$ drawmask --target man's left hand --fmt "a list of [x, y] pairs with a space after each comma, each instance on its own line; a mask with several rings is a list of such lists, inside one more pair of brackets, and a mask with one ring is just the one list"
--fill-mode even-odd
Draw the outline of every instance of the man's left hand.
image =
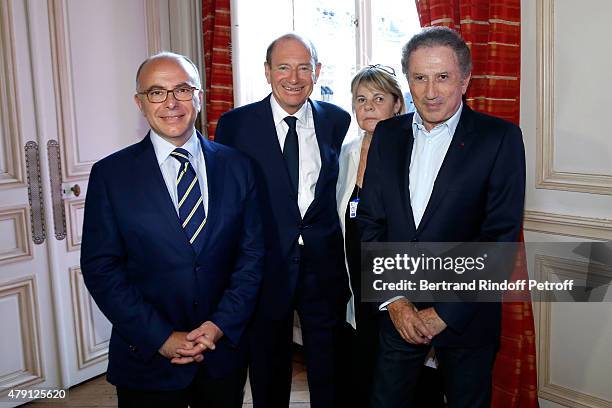
[[435, 336], [442, 332], [442, 331], [446, 329], [447, 325], [439, 316], [433, 307], [429, 307], [418, 312], [419, 316], [433, 334]]
[[206, 321], [200, 326], [187, 334], [186, 339], [195, 343], [194, 348], [190, 350], [186, 349], [178, 349], [177, 352], [183, 356], [190, 356], [195, 358], [197, 362], [201, 362], [204, 358], [202, 354], [207, 350], [214, 350], [216, 346], [215, 343], [223, 336], [223, 332], [216, 324], [211, 321]]

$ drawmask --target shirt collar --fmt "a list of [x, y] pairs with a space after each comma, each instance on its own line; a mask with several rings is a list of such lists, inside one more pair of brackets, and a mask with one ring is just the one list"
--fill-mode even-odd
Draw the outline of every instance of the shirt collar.
[[[461, 102], [456, 112], [446, 121], [438, 125], [431, 130], [441, 127], [446, 126], [450, 135], [454, 135], [456, 129], [460, 118], [463, 106], [463, 102]], [[413, 130], [413, 134], [416, 134], [416, 128], [417, 128], [424, 132], [426, 131], [424, 126], [423, 121], [418, 111], [414, 112], [412, 124]]]
[[308, 100], [303, 104], [297, 112], [291, 115], [286, 112], [275, 99], [274, 95], [270, 95], [270, 101], [272, 110], [275, 126], [277, 126], [283, 121], [285, 117], [289, 116], [293, 116], [297, 118], [298, 122], [305, 126], [307, 123], [307, 114], [310, 108], [310, 104]]
[[[150, 132], [151, 139], [155, 152], [158, 163], [159, 166], [165, 161], [173, 150], [177, 148], [177, 147], [160, 136], [155, 132], [152, 128]], [[200, 151], [199, 140], [194, 129], [192, 134], [185, 144], [180, 147], [188, 151], [190, 155], [190, 158], [197, 157]]]

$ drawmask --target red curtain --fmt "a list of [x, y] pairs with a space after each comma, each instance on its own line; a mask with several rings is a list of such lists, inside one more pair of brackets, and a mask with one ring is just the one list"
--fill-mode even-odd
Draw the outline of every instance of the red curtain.
[[472, 79], [467, 94], [468, 104], [477, 111], [484, 112], [518, 124], [520, 111], [520, 0], [416, 0], [421, 26], [442, 25], [448, 26], [459, 31], [471, 49], [473, 61]]
[[[520, 0], [416, 0], [421, 26], [444, 25], [459, 31], [470, 47], [474, 63], [471, 83], [467, 93], [467, 103], [475, 110], [505, 119], [518, 125], [520, 113]], [[502, 329], [500, 347], [494, 369], [492, 407], [499, 408], [513, 407], [528, 408], [538, 407], [535, 341], [535, 333], [531, 302], [502, 303]], [[525, 257], [519, 257], [516, 262], [516, 272], [526, 274]]]
[[205, 126], [209, 139], [213, 140], [218, 119], [221, 115], [233, 107], [233, 87], [231, 57], [231, 29], [230, 0], [202, 0], [204, 64], [205, 68], [205, 94], [206, 100], [205, 104], [207, 120]]

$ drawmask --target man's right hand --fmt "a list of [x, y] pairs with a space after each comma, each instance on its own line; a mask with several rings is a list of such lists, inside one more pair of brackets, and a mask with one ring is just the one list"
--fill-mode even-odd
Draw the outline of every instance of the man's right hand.
[[175, 364], [187, 364], [193, 362], [200, 362], [203, 358], [201, 354], [194, 356], [183, 356], [176, 351], [179, 349], [190, 350], [196, 347], [196, 343], [186, 339], [188, 332], [180, 332], [174, 331], [167, 339], [159, 350], [158, 350], [160, 354], [169, 359]]
[[422, 344], [429, 344], [433, 336], [430, 330], [419, 316], [417, 308], [409, 301], [405, 298], [401, 298], [387, 305], [387, 309], [391, 319], [396, 329], [404, 340], [409, 343], [417, 345]]

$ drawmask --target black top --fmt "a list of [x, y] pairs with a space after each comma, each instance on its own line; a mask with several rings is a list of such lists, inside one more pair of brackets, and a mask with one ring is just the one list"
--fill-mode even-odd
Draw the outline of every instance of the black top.
[[355, 297], [356, 314], [359, 315], [359, 307], [361, 296], [361, 256], [361, 243], [359, 226], [356, 217], [350, 218], [351, 206], [351, 202], [358, 198], [361, 191], [360, 187], [356, 185], [351, 195], [345, 214], [345, 238], [346, 254], [352, 290]]

